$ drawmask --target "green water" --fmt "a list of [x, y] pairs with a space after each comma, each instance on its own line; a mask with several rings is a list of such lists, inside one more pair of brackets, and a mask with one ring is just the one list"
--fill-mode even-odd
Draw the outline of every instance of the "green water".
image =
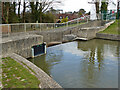
[[50, 47], [47, 48], [47, 54], [39, 57], [34, 58], [29, 60], [38, 66], [38, 67], [42, 68], [45, 72], [53, 77], [53, 79], [63, 87], [66, 88], [118, 88], [118, 68], [119, 50], [120, 50], [119, 46], [119, 42], [115, 41], [103, 40], [97, 39], [93, 39], [95, 40], [85, 41], [76, 41], [58, 45]]

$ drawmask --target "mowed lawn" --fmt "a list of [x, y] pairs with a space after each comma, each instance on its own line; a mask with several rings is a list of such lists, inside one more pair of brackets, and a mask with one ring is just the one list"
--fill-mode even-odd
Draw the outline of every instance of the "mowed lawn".
[[3, 88], [39, 88], [40, 81], [32, 74], [30, 73], [28, 69], [25, 68], [19, 63], [9, 57], [5, 58], [3, 58], [2, 61], [2, 82]]
[[100, 33], [111, 34], [120, 35], [120, 20], [116, 20], [115, 23], [111, 24], [108, 28], [103, 31], [99, 32]]

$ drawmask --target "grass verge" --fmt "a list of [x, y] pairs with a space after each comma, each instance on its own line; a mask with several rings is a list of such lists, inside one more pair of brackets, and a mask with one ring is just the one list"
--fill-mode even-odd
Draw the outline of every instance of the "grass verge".
[[25, 68], [20, 64], [14, 60], [9, 57], [5, 58], [3, 58], [2, 61], [2, 72], [3, 70], [2, 75], [2, 80], [3, 88], [39, 88], [40, 81], [33, 75]]
[[119, 25], [118, 24], [120, 21], [120, 20], [116, 20], [115, 23], [112, 24], [107, 28], [103, 31], [99, 32], [100, 33], [111, 34], [120, 35]]

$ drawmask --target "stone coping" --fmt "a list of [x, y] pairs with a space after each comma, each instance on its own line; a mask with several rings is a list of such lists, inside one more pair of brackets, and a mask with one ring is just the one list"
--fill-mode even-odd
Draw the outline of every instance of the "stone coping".
[[8, 42], [20, 40], [25, 39], [36, 37], [43, 37], [41, 35], [37, 35], [33, 34], [35, 35], [31, 34], [20, 34], [18, 35], [7, 37], [2, 38], [2, 43], [7, 43]]
[[111, 34], [101, 33], [96, 33], [96, 38], [106, 39], [111, 40], [116, 40], [120, 41], [120, 35]]
[[92, 27], [80, 28], [83, 29], [92, 29], [90, 30], [96, 29], [100, 29], [104, 27], [105, 26], [101, 26], [97, 27]]
[[33, 70], [36, 74], [38, 79], [40, 80], [40, 84], [41, 88], [61, 88], [62, 90], [62, 87], [55, 81], [49, 76], [41, 69], [31, 62], [21, 56], [17, 54], [14, 53], [10, 55], [11, 58], [19, 62], [26, 64], [26, 66], [27, 66]]

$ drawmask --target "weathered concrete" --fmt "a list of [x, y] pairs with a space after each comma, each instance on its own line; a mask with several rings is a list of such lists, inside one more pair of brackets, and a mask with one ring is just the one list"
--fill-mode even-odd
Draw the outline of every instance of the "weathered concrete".
[[63, 38], [64, 43], [65, 41], [69, 41], [73, 40], [78, 36], [71, 34], [67, 34], [69, 35], [64, 35]]
[[2, 44], [2, 52], [2, 56], [4, 56], [8, 55], [12, 53], [16, 53], [26, 58], [33, 56], [32, 55], [31, 51], [31, 47], [35, 45], [42, 44], [43, 42], [43, 37], [41, 35], [37, 35], [25, 34], [19, 34], [19, 37], [18, 35], [16, 36], [12, 36], [4, 38], [2, 38], [2, 43], [1, 42], [0, 44]]
[[55, 82], [57, 81], [55, 81], [49, 76], [41, 69], [37, 67], [37, 66], [26, 59], [22, 57], [21, 56], [14, 53], [10, 56], [10, 57], [19, 62], [23, 63], [33, 70], [36, 74], [38, 79], [40, 80], [40, 84], [41, 88], [61, 88], [62, 90], [62, 87], [57, 83]]
[[97, 33], [96, 36], [96, 38], [106, 39], [111, 40], [116, 40], [120, 41], [120, 35], [107, 34], [101, 33]]
[[64, 42], [66, 40], [71, 40], [69, 41], [74, 40], [73, 38], [70, 39], [70, 36], [69, 38], [65, 36], [68, 35], [73, 34], [73, 35], [78, 37], [79, 38], [86, 38], [86, 40], [92, 39], [96, 37], [96, 33], [105, 29], [110, 25], [113, 23], [114, 23], [114, 21], [110, 22], [100, 21], [90, 21], [92, 22], [81, 24], [82, 25], [77, 25], [75, 26], [57, 29], [43, 32], [33, 32], [39, 35], [41, 35], [45, 38], [43, 39], [45, 43], [46, 41], [47, 43], [56, 41], [60, 42]]
[[78, 30], [77, 37], [82, 38], [86, 38], [87, 40], [92, 39], [96, 37], [96, 33], [100, 31], [103, 27], [102, 26], [100, 27], [94, 27], [82, 28]]
[[[111, 22], [106, 24], [105, 22], [101, 21], [93, 21], [79, 25], [69, 27], [57, 28], [52, 30], [44, 31], [40, 32], [42, 31], [30, 31], [26, 33], [23, 32], [19, 33], [10, 33], [12, 34], [5, 36], [7, 35], [2, 35], [3, 38], [2, 43], [3, 46], [2, 49], [3, 56], [7, 54], [13, 53], [13, 52], [18, 54], [27, 58], [30, 57], [31, 57], [31, 47], [34, 45], [40, 44], [44, 42], [47, 42], [47, 44], [51, 42], [60, 42], [71, 41], [75, 39], [76, 37], [76, 36], [81, 39], [82, 38], [86, 40], [88, 40], [96, 37], [96, 33], [103, 30], [108, 27], [111, 23]], [[102, 26], [103, 25], [105, 26]], [[71, 34], [73, 35], [70, 35]]]
[[[89, 27], [87, 28], [92, 27], [102, 27], [105, 23], [105, 21], [90, 21], [90, 22], [79, 25], [68, 27], [58, 28], [53, 30], [45, 31], [39, 32], [41, 31], [28, 32], [33, 34], [42, 35], [44, 37], [43, 40], [43, 41], [48, 43], [51, 42], [57, 41], [58, 42], [62, 42], [67, 38], [63, 36], [70, 34], [68, 35], [72, 34], [77, 35], [80, 30], [84, 33], [86, 33], [86, 30], [83, 28]], [[95, 30], [96, 30], [95, 28], [93, 32], [95, 33], [94, 34], [95, 37], [96, 32], [94, 32]], [[90, 31], [92, 30], [90, 29], [89, 29]], [[92, 34], [92, 33], [90, 34], [91, 36]], [[85, 30], [82, 30], [83, 29]]]
[[[113, 23], [116, 21], [107, 22], [105, 23], [106, 22], [101, 23], [101, 27], [100, 24], [100, 22], [99, 21], [94, 25], [94, 24], [96, 22], [92, 23], [92, 24], [96, 27], [90, 27], [82, 28], [79, 29], [77, 34], [76, 34], [78, 39], [79, 37], [81, 39], [82, 37], [84, 41], [85, 38], [85, 40], [89, 40], [95, 38], [96, 37], [96, 33], [100, 32], [98, 31], [103, 31], [104, 30]], [[97, 25], [99, 26], [95, 26], [96, 25]]]
[[63, 43], [61, 42], [51, 42], [47, 44], [47, 47], [56, 45], [61, 44]]

